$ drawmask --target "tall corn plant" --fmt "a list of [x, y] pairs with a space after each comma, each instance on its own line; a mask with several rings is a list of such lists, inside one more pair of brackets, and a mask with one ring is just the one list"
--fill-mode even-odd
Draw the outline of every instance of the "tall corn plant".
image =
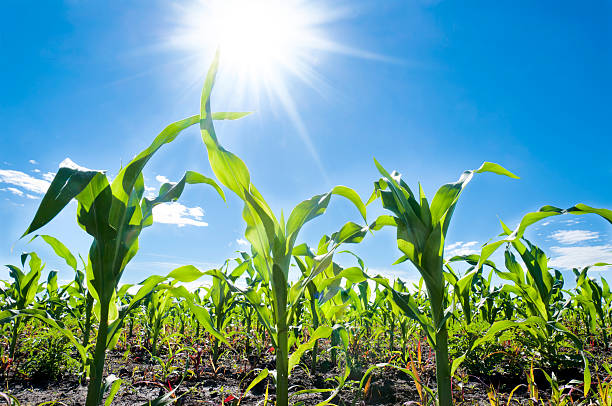
[[340, 243], [360, 240], [365, 234], [366, 228], [350, 222], [332, 236], [333, 243], [328, 253], [319, 258], [319, 264], [308, 277], [304, 278], [289, 289], [288, 276], [294, 246], [302, 225], [324, 213], [333, 195], [343, 196], [356, 205], [365, 220], [365, 206], [355, 191], [345, 186], [336, 186], [330, 191], [304, 201], [295, 207], [286, 222], [283, 217], [278, 220], [260, 193], [251, 182], [249, 171], [242, 160], [219, 144], [213, 124], [210, 108], [210, 94], [214, 84], [218, 66], [218, 52], [206, 77], [202, 93], [200, 114], [202, 118], [200, 124], [201, 134], [207, 150], [210, 164], [215, 175], [219, 181], [237, 195], [245, 203], [242, 214], [247, 226], [245, 236], [252, 246], [254, 266], [270, 292], [269, 301], [264, 307], [261, 302], [261, 297], [254, 292], [246, 293], [247, 300], [252, 301], [260, 319], [270, 333], [276, 352], [276, 391], [277, 405], [284, 406], [288, 405], [288, 377], [291, 366], [296, 361], [290, 362], [288, 333], [297, 305], [301, 305], [300, 301], [309, 282], [319, 273], [328, 267], [332, 260], [333, 253]]
[[[154, 140], [151, 145], [129, 162], [110, 183], [104, 171], [91, 170], [78, 166], [68, 159], [63, 162], [44, 196], [32, 222], [23, 235], [28, 235], [47, 224], [73, 199], [77, 199], [77, 222], [93, 239], [89, 252], [88, 278], [89, 293], [94, 297], [99, 321], [99, 327], [90, 371], [91, 379], [88, 389], [86, 406], [97, 406], [102, 400], [102, 381], [106, 349], [111, 342], [120, 323], [114, 326], [109, 324], [118, 317], [116, 298], [116, 289], [126, 266], [138, 251], [138, 238], [143, 228], [153, 224], [153, 208], [159, 204], [176, 200], [180, 197], [186, 184], [206, 183], [214, 187], [224, 199], [223, 193], [214, 181], [198, 173], [188, 171], [177, 184], [168, 183], [161, 185], [157, 198], [151, 199], [143, 197], [145, 189], [142, 171], [149, 160], [162, 146], [173, 141], [181, 131], [200, 121], [200, 115], [195, 115], [167, 126]], [[208, 121], [213, 118], [208, 114]]]
[[375, 183], [375, 189], [369, 203], [379, 197], [384, 208], [392, 212], [393, 216], [384, 215], [378, 218], [371, 228], [376, 230], [384, 226], [395, 226], [397, 230], [397, 243], [400, 250], [404, 254], [396, 263], [408, 260], [417, 268], [424, 281], [430, 305], [429, 315], [420, 311], [413, 297], [409, 294], [395, 291], [387, 284], [397, 305], [408, 315], [420, 323], [435, 351], [436, 359], [436, 380], [439, 405], [447, 406], [452, 404], [451, 381], [451, 367], [448, 354], [448, 334], [446, 322], [451, 313], [445, 311], [445, 306], [448, 301], [448, 293], [443, 270], [443, 259], [446, 234], [455, 208], [462, 191], [476, 173], [490, 172], [515, 178], [516, 176], [497, 164], [486, 162], [478, 169], [465, 171], [457, 182], [445, 184], [438, 190], [430, 205], [420, 185], [418, 197], [415, 195], [397, 172], [390, 174], [375, 160], [376, 166], [383, 177]]

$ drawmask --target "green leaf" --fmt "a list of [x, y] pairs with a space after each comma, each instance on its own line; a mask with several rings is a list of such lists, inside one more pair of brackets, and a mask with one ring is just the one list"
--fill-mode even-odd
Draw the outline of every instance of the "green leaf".
[[[419, 323], [423, 329], [430, 343], [435, 346], [434, 327], [432, 323], [420, 309], [414, 299], [409, 293], [403, 292], [399, 292], [389, 287], [392, 294], [392, 298], [399, 308], [403, 311], [405, 315]], [[375, 277], [374, 280], [379, 281]]]
[[77, 262], [75, 257], [65, 245], [60, 241], [56, 238], [49, 235], [35, 235], [30, 241], [34, 240], [35, 238], [40, 237], [49, 245], [50, 245], [56, 254], [57, 255], [65, 260], [66, 264], [76, 271], [77, 269]]
[[253, 112], [214, 112], [216, 113], [212, 113], [212, 119], [215, 120], [236, 120], [242, 118], [251, 114]]
[[516, 179], [520, 179], [518, 176], [509, 171], [498, 164], [489, 162], [484, 162], [479, 169], [478, 169], [473, 172], [478, 173], [489, 172], [510, 177]]
[[319, 216], [325, 212], [331, 198], [331, 193], [328, 193], [320, 195], [316, 195], [309, 199], [301, 202], [293, 209], [287, 221], [286, 231], [291, 248], [292, 247], [298, 233], [303, 225], [309, 221]]
[[453, 360], [450, 374], [451, 378], [454, 377], [456, 371], [463, 362], [464, 362], [466, 356], [465, 354]]
[[45, 225], [51, 220], [74, 198], [85, 189], [96, 176], [103, 176], [103, 172], [87, 169], [74, 164], [69, 158], [60, 163], [60, 167], [43, 198], [33, 220], [24, 233], [22, 237], [35, 231]]
[[356, 206], [360, 213], [363, 219], [367, 222], [366, 215], [366, 207], [358, 194], [352, 189], [348, 187], [339, 185], [334, 187], [331, 192], [333, 194], [345, 197], [349, 200]]
[[77, 350], [80, 356], [83, 366], [87, 361], [87, 355], [86, 350], [76, 339], [70, 330], [64, 326], [61, 322], [55, 320], [44, 311], [41, 309], [24, 309], [22, 310], [7, 310], [0, 312], [0, 326], [10, 321], [20, 317], [35, 318], [48, 325], [56, 331], [66, 337]]
[[110, 387], [110, 390], [104, 404], [106, 406], [110, 406], [121, 385], [123, 380], [117, 377], [113, 373], [112, 375], [107, 376], [104, 381], [102, 393], [105, 393]]
[[188, 306], [200, 324], [213, 336], [226, 345], [231, 346], [224, 336], [215, 326], [209, 312], [202, 306], [196, 303], [192, 298], [192, 294], [183, 286], [173, 287], [168, 288], [171, 294], [178, 298], [179, 297], [185, 298]]
[[546, 321], [540, 317], [533, 316], [521, 321], [509, 320], [500, 320], [493, 323], [485, 335], [476, 340], [473, 344], [471, 348], [472, 350], [482, 343], [487, 341], [494, 337], [498, 333], [505, 330], [516, 327], [527, 330], [534, 325], [544, 326], [546, 323]]
[[583, 350], [581, 353], [583, 359], [584, 367], [583, 377], [584, 381], [584, 393], [587, 394], [589, 393], [591, 385], [591, 373], [590, 371], [588, 358]]
[[207, 184], [213, 187], [218, 193], [225, 202], [226, 200], [225, 195], [223, 191], [220, 187], [214, 180], [194, 171], [187, 171], [185, 177], [186, 183], [191, 184], [195, 184], [202, 183]]
[[169, 273], [167, 277], [174, 279], [180, 282], [192, 282], [200, 278], [204, 273], [198, 270], [195, 266], [191, 265], [186, 265], [175, 269]]
[[263, 369], [253, 380], [241, 395], [241, 399], [249, 393], [255, 386], [269, 375], [269, 373], [268, 369]]
[[527, 213], [521, 220], [516, 229], [511, 233], [505, 232], [508, 236], [502, 239], [485, 245], [482, 249], [478, 266], [479, 268], [503, 243], [511, 243], [520, 240], [523, 236], [527, 227], [539, 221], [549, 217], [564, 214], [573, 214], [577, 215], [590, 214], [596, 214], [603, 218], [612, 224], [612, 211], [608, 209], [596, 208], [580, 203], [567, 209], [562, 209], [549, 205], [541, 207], [539, 211]]
[[307, 342], [300, 345], [298, 347], [291, 355], [289, 359], [289, 365], [288, 369], [289, 373], [299, 362], [304, 352], [312, 348], [318, 339], [327, 338], [330, 336], [333, 330], [330, 326], [319, 326], [312, 334]]
[[125, 207], [127, 207], [130, 196], [135, 185], [145, 166], [150, 159], [162, 146], [171, 142], [185, 129], [199, 122], [200, 118], [197, 114], [169, 125], [155, 138], [151, 144], [132, 159], [119, 173], [112, 183], [112, 194], [116, 199], [111, 210], [110, 223], [117, 227], [125, 221], [121, 218], [125, 216]]

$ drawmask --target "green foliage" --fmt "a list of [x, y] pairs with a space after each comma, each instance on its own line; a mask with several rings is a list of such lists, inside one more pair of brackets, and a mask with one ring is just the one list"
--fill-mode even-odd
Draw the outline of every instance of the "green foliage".
[[365, 221], [365, 206], [356, 192], [346, 186], [337, 186], [328, 192], [306, 200], [296, 206], [285, 223], [283, 216], [278, 220], [262, 196], [252, 183], [247, 167], [241, 159], [221, 146], [215, 132], [210, 106], [210, 95], [216, 76], [218, 65], [218, 54], [208, 72], [202, 93], [200, 115], [202, 119], [200, 123], [201, 134], [208, 153], [209, 162], [217, 179], [239, 197], [244, 203], [242, 216], [246, 223], [245, 237], [251, 244], [253, 255], [253, 265], [267, 292], [264, 296], [252, 289], [242, 293], [256, 310], [259, 318], [269, 333], [276, 351], [277, 375], [277, 404], [283, 406], [288, 404], [289, 346], [289, 330], [297, 307], [300, 303], [309, 282], [330, 265], [334, 251], [343, 243], [362, 241], [367, 228], [351, 222], [345, 224], [338, 232], [333, 234], [329, 243], [330, 248], [326, 254], [317, 259], [318, 264], [313, 271], [290, 288], [288, 284], [289, 269], [295, 245], [301, 228], [308, 222], [324, 213], [333, 195], [345, 197], [355, 205]]
[[[323, 369], [338, 367], [337, 388], [303, 389], [295, 393], [331, 392], [326, 405], [354, 378], [360, 379], [359, 397], [368, 392], [373, 372], [388, 367], [412, 379], [422, 404], [435, 401], [425, 366], [435, 364], [438, 403], [443, 406], [452, 405], [451, 381], [457, 371], [465, 383], [469, 374], [518, 376], [527, 370], [527, 390], [534, 400], [538, 395], [533, 366], [542, 371], [552, 388], [552, 400], [567, 403], [568, 396], [551, 370], [582, 366], [584, 396], [592, 395], [589, 346], [607, 345], [612, 318], [612, 293], [606, 280], [589, 277], [590, 267], [575, 271], [576, 289], [567, 289], [562, 273], [550, 267], [545, 251], [523, 237], [529, 224], [560, 214], [597, 214], [612, 224], [612, 211], [579, 204], [564, 210], [549, 205], [525, 216], [514, 231], [502, 223], [503, 234], [482, 247], [481, 253], [444, 259], [444, 249], [451, 220], [462, 191], [476, 173], [490, 172], [515, 178], [513, 174], [497, 164], [485, 162], [479, 169], [464, 172], [458, 181], [441, 186], [429, 203], [421, 187], [415, 195], [397, 172], [389, 173], [375, 160], [381, 178], [375, 182], [369, 204], [379, 199], [387, 213], [366, 226], [349, 220], [335, 232], [324, 236], [312, 247], [298, 240], [303, 226], [325, 213], [334, 195], [350, 201], [366, 225], [366, 205], [352, 188], [337, 186], [297, 204], [288, 216], [277, 216], [254, 185], [245, 162], [221, 145], [212, 121], [238, 119], [249, 113], [211, 112], [211, 94], [218, 68], [218, 54], [206, 77], [200, 101], [200, 113], [168, 125], [147, 148], [133, 158], [111, 182], [104, 172], [83, 168], [68, 160], [62, 163], [24, 236], [33, 233], [49, 222], [73, 199], [77, 201], [77, 224], [93, 239], [87, 257], [76, 256], [56, 237], [36, 234], [32, 239], [46, 243], [75, 276], [62, 286], [55, 269], [43, 277], [44, 264], [35, 252], [23, 253], [20, 266], [8, 265], [11, 283], [0, 281], [0, 370], [8, 371], [15, 360], [22, 375], [36, 379], [56, 379], [79, 371], [84, 378], [87, 365], [91, 376], [86, 406], [100, 405], [106, 392], [109, 405], [124, 381], [112, 375], [102, 379], [107, 349], [120, 348], [129, 357], [140, 332], [149, 344], [151, 358], [159, 366], [152, 378], [165, 387], [183, 371], [198, 379], [210, 359], [215, 376], [231, 353], [235, 370], [241, 358], [250, 364], [249, 380], [261, 370], [235, 403], [269, 375], [276, 380], [276, 405], [286, 406], [289, 401], [289, 376], [297, 365], [313, 376]], [[178, 200], [187, 184], [208, 184], [225, 200], [225, 195], [217, 181], [240, 199], [250, 250], [214, 269], [201, 270], [190, 264], [178, 267], [165, 276], [152, 275], [137, 286], [119, 284], [124, 272], [138, 250], [140, 232], [153, 224], [153, 208], [159, 204]], [[144, 197], [143, 168], [158, 150], [178, 137], [182, 130], [198, 123], [215, 180], [190, 170], [176, 183], [162, 184], [155, 198]], [[363, 260], [350, 251], [339, 251], [343, 244], [360, 243], [368, 233], [388, 226], [395, 227], [397, 248], [403, 253], [396, 263], [410, 261], [421, 275], [420, 282], [408, 287], [403, 281], [370, 276]], [[503, 266], [497, 266], [489, 258], [501, 246], [505, 246]], [[273, 351], [277, 370], [270, 371], [259, 364]], [[177, 387], [149, 404], [170, 404]], [[609, 385], [597, 376], [597, 396], [604, 399]], [[183, 285], [206, 277], [206, 285], [193, 292]], [[500, 401], [494, 389], [487, 394], [492, 405]], [[350, 267], [340, 254], [347, 254], [358, 263]], [[297, 278], [289, 278], [292, 265], [299, 272]], [[95, 332], [95, 346], [90, 345], [90, 336]], [[310, 356], [309, 370], [302, 358]]]
[[78, 361], [71, 357], [72, 349], [72, 345], [68, 339], [62, 335], [58, 335], [52, 330], [43, 329], [36, 334], [28, 337], [22, 341], [20, 348], [24, 361], [23, 363], [19, 364], [19, 373], [35, 380], [49, 380], [54, 381], [62, 379], [64, 376], [76, 373], [79, 369], [79, 365]]
[[424, 280], [429, 302], [429, 310], [428, 314], [421, 311], [410, 294], [396, 291], [387, 285], [392, 293], [393, 299], [402, 310], [421, 325], [430, 343], [436, 351], [436, 377], [438, 389], [437, 395], [439, 404], [445, 406], [452, 404], [451, 383], [451, 367], [448, 360], [448, 336], [446, 324], [447, 320], [452, 314], [444, 310], [449, 300], [443, 269], [443, 258], [446, 235], [455, 208], [462, 191], [476, 173], [490, 172], [515, 178], [518, 177], [497, 164], [486, 162], [478, 169], [464, 172], [457, 182], [444, 185], [437, 191], [430, 205], [420, 185], [418, 198], [396, 172], [390, 174], [375, 160], [376, 165], [383, 178], [374, 183], [374, 192], [369, 202], [380, 197], [383, 207], [391, 212], [393, 216], [384, 215], [378, 218], [371, 228], [376, 229], [389, 225], [397, 227], [397, 246], [404, 255], [395, 263], [408, 260], [415, 266]]
[[24, 236], [37, 230], [49, 222], [73, 199], [77, 199], [77, 222], [93, 239], [89, 252], [87, 271], [87, 282], [91, 287], [89, 291], [96, 303], [96, 313], [100, 322], [91, 372], [92, 379], [88, 391], [87, 406], [98, 405], [101, 401], [102, 378], [106, 347], [113, 342], [118, 329], [111, 326], [109, 335], [109, 323], [117, 319], [118, 313], [115, 301], [117, 288], [124, 270], [130, 260], [135, 256], [138, 249], [138, 238], [142, 230], [153, 223], [153, 209], [157, 204], [178, 200], [186, 184], [204, 183], [213, 186], [224, 199], [223, 193], [213, 180], [189, 170], [179, 182], [174, 184], [166, 183], [161, 186], [157, 197], [151, 199], [144, 197], [145, 186], [142, 171], [149, 160], [162, 146], [173, 141], [181, 131], [201, 121], [199, 116], [193, 116], [169, 125], [155, 138], [151, 145], [133, 158], [110, 183], [104, 172], [80, 167], [68, 159], [62, 163]]

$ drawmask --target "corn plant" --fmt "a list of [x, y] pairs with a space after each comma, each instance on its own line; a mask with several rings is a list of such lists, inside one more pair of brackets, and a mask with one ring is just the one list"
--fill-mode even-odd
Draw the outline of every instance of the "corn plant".
[[[21, 261], [22, 267], [25, 267], [25, 262], [29, 256], [28, 265], [30, 269], [27, 273], [18, 267], [13, 265], [6, 265], [9, 269], [9, 275], [13, 278], [14, 282], [11, 288], [8, 292], [8, 296], [12, 301], [8, 308], [18, 311], [23, 311], [33, 304], [39, 288], [39, 281], [44, 265], [37, 254], [33, 252], [21, 254]], [[21, 324], [21, 317], [16, 317], [14, 321], [9, 351], [9, 357], [14, 358], [18, 336], [18, 332]]]
[[[73, 316], [82, 332], [82, 343], [83, 347], [87, 347], [89, 343], [89, 338], [91, 330], [91, 318], [93, 307], [93, 297], [89, 294], [85, 276], [87, 265], [81, 256], [79, 256], [82, 265], [82, 269], [79, 269], [76, 257], [61, 241], [54, 237], [49, 235], [36, 235], [29, 241], [31, 242], [39, 237], [48, 245], [52, 248], [55, 254], [64, 260], [67, 265], [74, 271], [75, 275], [74, 280], [70, 283], [62, 287], [58, 294], [49, 293], [49, 298], [54, 306], [61, 307]], [[48, 291], [51, 278], [57, 279], [57, 273], [53, 271], [49, 274], [48, 281]], [[53, 318], [57, 320], [58, 316], [52, 314]]]
[[390, 174], [375, 160], [376, 166], [383, 177], [375, 183], [375, 189], [370, 201], [380, 198], [384, 208], [392, 212], [393, 216], [383, 215], [370, 227], [377, 230], [384, 226], [395, 226], [397, 230], [397, 245], [404, 255], [395, 263], [410, 260], [420, 273], [424, 281], [430, 306], [428, 315], [419, 310], [413, 298], [408, 294], [397, 292], [387, 285], [392, 292], [394, 300], [402, 310], [420, 323], [426, 334], [430, 343], [435, 350], [437, 391], [439, 405], [444, 406], [452, 405], [451, 380], [451, 367], [448, 354], [448, 333], [446, 323], [451, 314], [444, 310], [449, 299], [443, 271], [443, 259], [445, 238], [455, 208], [462, 191], [476, 173], [489, 172], [516, 178], [516, 176], [497, 164], [486, 162], [478, 169], [464, 172], [457, 182], [444, 185], [437, 191], [430, 206], [420, 185], [419, 195], [415, 196], [398, 172]]
[[158, 287], [149, 293], [144, 301], [146, 307], [145, 316], [146, 314], [145, 325], [147, 333], [147, 337], [151, 347], [151, 356], [158, 356], [158, 349], [159, 335], [162, 329], [164, 320], [167, 318], [172, 304], [173, 296], [165, 289]]
[[583, 309], [583, 313], [588, 319], [586, 323], [587, 329], [589, 328], [595, 331], [596, 327], [600, 326], [603, 336], [604, 347], [608, 350], [607, 321], [607, 312], [605, 307], [604, 292], [604, 288], [597, 283], [597, 281], [587, 275], [589, 269], [593, 266], [605, 266], [610, 264], [604, 263], [598, 263], [591, 266], [584, 267], [580, 270], [574, 268], [573, 271], [576, 276], [576, 292], [573, 296], [574, 302]]
[[[402, 360], [406, 363], [408, 363], [409, 354], [408, 353], [408, 343], [415, 330], [417, 327], [412, 319], [409, 318], [397, 305], [392, 299], [392, 294], [389, 301], [392, 308], [393, 317], [397, 320], [397, 324], [399, 328], [399, 335], [401, 347], [400, 350]], [[398, 292], [401, 292], [405, 294], [410, 294], [404, 282], [399, 279], [394, 280], [393, 289]], [[393, 351], [393, 347], [391, 344], [390, 347]]]
[[157, 197], [153, 199], [143, 197], [145, 188], [142, 171], [149, 160], [163, 145], [173, 141], [181, 131], [199, 122], [199, 116], [193, 116], [169, 125], [156, 137], [152, 144], [128, 163], [110, 183], [103, 171], [91, 170], [78, 166], [68, 159], [63, 162], [44, 196], [32, 222], [25, 232], [24, 236], [36, 231], [50, 221], [73, 199], [78, 200], [77, 222], [93, 239], [90, 249], [87, 280], [91, 288], [89, 292], [95, 299], [99, 325], [90, 373], [91, 379], [88, 389], [86, 405], [92, 406], [100, 404], [103, 394], [101, 390], [106, 349], [118, 329], [118, 325], [109, 326], [109, 322], [117, 319], [116, 290], [125, 268], [138, 250], [138, 238], [142, 229], [153, 224], [153, 208], [159, 204], [176, 200], [180, 197], [186, 184], [206, 183], [214, 187], [223, 198], [223, 193], [214, 181], [198, 173], [188, 171], [177, 184], [166, 183], [161, 186]]
[[[212, 278], [212, 285], [207, 289], [207, 293], [204, 300], [209, 302], [212, 306], [211, 318], [214, 328], [223, 334], [232, 319], [232, 313], [234, 308], [238, 303], [237, 295], [230, 288], [227, 281], [235, 282], [244, 272], [248, 266], [248, 262], [244, 261], [238, 261], [239, 265], [230, 273], [228, 272], [229, 262], [228, 260], [219, 271], [223, 274], [223, 278], [215, 273]], [[213, 345], [212, 358], [213, 366], [216, 368], [220, 355], [220, 346], [221, 342], [213, 336]]]
[[[218, 64], [218, 52], [205, 80], [202, 94], [200, 115], [202, 119], [200, 123], [201, 134], [208, 153], [209, 164], [218, 180], [238, 196], [244, 202], [243, 217], [247, 225], [245, 236], [251, 245], [253, 254], [253, 264], [263, 282], [269, 289], [269, 296], [265, 296], [266, 306], [262, 306], [262, 297], [253, 291], [245, 291], [245, 296], [258, 312], [258, 316], [270, 334], [276, 353], [277, 405], [284, 406], [288, 404], [288, 376], [296, 357], [290, 360], [289, 353], [289, 329], [299, 302], [311, 280], [331, 263], [333, 253], [341, 243], [361, 240], [367, 229], [357, 224], [349, 222], [338, 232], [333, 235], [330, 251], [319, 259], [319, 264], [310, 275], [289, 288], [288, 275], [294, 247], [301, 228], [306, 223], [324, 213], [333, 195], [343, 196], [356, 205], [365, 220], [365, 206], [355, 191], [345, 186], [337, 186], [327, 193], [315, 196], [295, 206], [286, 222], [283, 216], [278, 220], [260, 193], [251, 182], [249, 171], [243, 161], [220, 145], [215, 132], [210, 106], [210, 94], [215, 80]], [[320, 330], [331, 333], [331, 328]], [[314, 332], [313, 337], [320, 333]]]
[[[596, 214], [612, 224], [612, 210], [591, 207], [580, 203], [567, 209], [562, 209], [552, 206], [544, 206], [536, 212], [527, 213], [521, 220], [516, 229], [512, 230], [501, 221], [503, 232], [501, 238], [483, 246], [478, 264], [479, 267], [502, 245], [508, 245], [505, 253], [506, 267], [510, 272], [498, 272], [500, 277], [514, 282], [515, 286], [504, 287], [504, 289], [517, 295], [525, 300], [528, 318], [522, 321], [506, 320], [497, 321], [482, 338], [475, 342], [474, 346], [496, 334], [508, 328], [517, 327], [529, 332], [539, 339], [543, 345], [547, 345], [552, 334], [557, 331], [572, 340], [578, 350], [582, 353], [584, 364], [584, 379], [585, 395], [590, 389], [591, 379], [588, 360], [583, 350], [583, 342], [558, 321], [554, 317], [556, 310], [554, 297], [560, 298], [561, 293], [562, 279], [559, 272], [554, 270], [549, 271], [547, 264], [547, 258], [543, 251], [525, 239], [524, 235], [527, 227], [548, 217], [566, 214], [582, 215], [587, 214]], [[527, 269], [527, 275], [512, 253], [511, 248], [518, 253]]]
[[[495, 269], [495, 271], [500, 278], [511, 282], [504, 285], [501, 290], [514, 296], [520, 301], [520, 306], [515, 306], [515, 311], [524, 318], [519, 320], [505, 319], [494, 322], [491, 326], [489, 331], [500, 331], [499, 329], [515, 326], [531, 335], [542, 351], [553, 356], [557, 354], [558, 342], [565, 337], [574, 341], [579, 349], [581, 349], [580, 341], [559, 322], [562, 317], [564, 297], [562, 292], [563, 280], [561, 273], [557, 270], [549, 268], [547, 257], [541, 249], [524, 238], [522, 241], [515, 241], [511, 244], [519, 253], [526, 270], [517, 259], [509, 246], [505, 252], [505, 263], [506, 271]], [[488, 334], [475, 342], [474, 346], [489, 338], [492, 334]]]

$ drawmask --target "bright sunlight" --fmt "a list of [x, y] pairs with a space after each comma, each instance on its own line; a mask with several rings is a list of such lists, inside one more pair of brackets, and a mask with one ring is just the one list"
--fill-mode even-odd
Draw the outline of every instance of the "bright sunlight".
[[318, 59], [318, 51], [333, 51], [340, 47], [326, 38], [322, 26], [342, 17], [342, 12], [338, 10], [323, 9], [314, 2], [306, 2], [299, 0], [261, 0], [257, 1], [241, 0], [199, 0], [182, 5], [179, 11], [180, 23], [171, 38], [171, 46], [183, 49], [198, 56], [197, 70], [201, 73], [217, 46], [221, 51], [222, 69], [229, 70], [242, 97], [249, 91], [254, 91], [257, 96], [263, 90], [275, 99], [280, 99], [284, 106], [288, 103], [284, 80], [288, 74], [296, 76], [313, 87], [318, 79], [312, 66]]
[[259, 76], [267, 74], [281, 66], [292, 67], [296, 58], [294, 54], [299, 44], [310, 36], [305, 14], [300, 13], [290, 2], [274, 1], [254, 2], [250, 1], [231, 0], [213, 2], [212, 14], [211, 18], [213, 30], [218, 36], [218, 40], [225, 62], [235, 67]]
[[188, 77], [200, 78], [216, 49], [221, 49], [221, 68], [231, 79], [234, 89], [232, 96], [235, 100], [247, 98], [258, 103], [263, 94], [273, 103], [279, 102], [291, 121], [322, 175], [327, 180], [327, 175], [297, 108], [287, 84], [288, 78], [296, 78], [322, 94], [329, 88], [318, 69], [323, 53], [336, 53], [369, 58], [370, 56], [330, 40], [326, 35], [325, 26], [347, 17], [347, 8], [324, 5], [320, 2], [299, 0], [195, 0], [177, 6], [177, 28], [167, 40], [172, 48], [184, 51], [190, 56]]

